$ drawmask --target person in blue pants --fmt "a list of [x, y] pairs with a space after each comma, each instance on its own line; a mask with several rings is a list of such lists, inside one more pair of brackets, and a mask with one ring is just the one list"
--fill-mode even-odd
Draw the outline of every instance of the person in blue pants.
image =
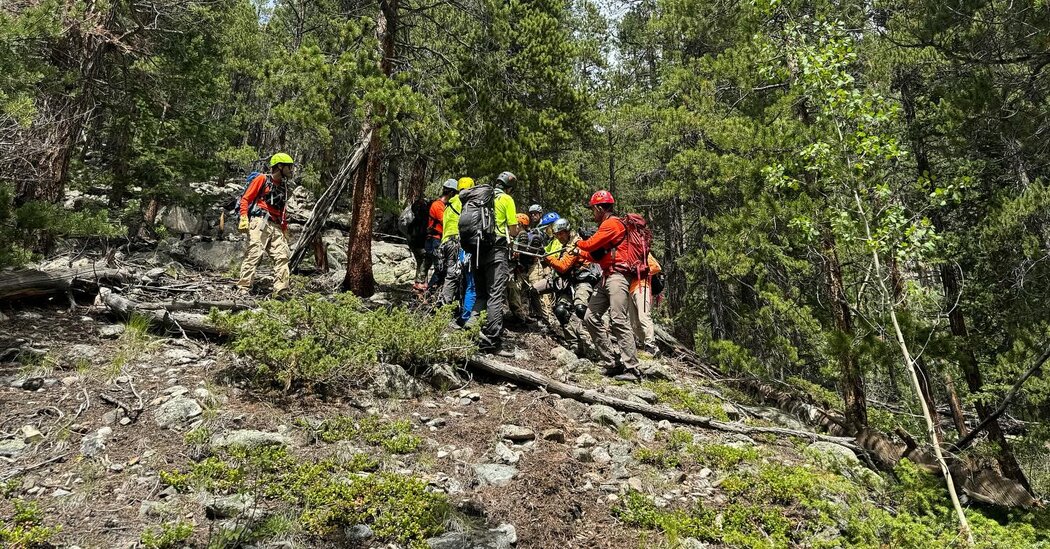
[[469, 254], [462, 250], [459, 251], [459, 260], [461, 264], [464, 281], [463, 285], [464, 287], [461, 311], [457, 319], [457, 323], [461, 326], [469, 320], [476, 300], [476, 293], [474, 281], [474, 273], [469, 269], [470, 259]]

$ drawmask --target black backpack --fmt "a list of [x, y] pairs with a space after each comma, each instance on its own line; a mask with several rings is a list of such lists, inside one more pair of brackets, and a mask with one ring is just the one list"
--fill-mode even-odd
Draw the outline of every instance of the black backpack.
[[477, 253], [494, 245], [496, 241], [494, 204], [495, 192], [491, 185], [477, 185], [461, 192], [462, 209], [459, 220], [459, 229], [462, 248], [469, 253]]
[[424, 198], [420, 198], [407, 205], [400, 215], [398, 221], [399, 229], [409, 242], [411, 244], [418, 244], [414, 247], [422, 247], [421, 243], [425, 240], [427, 223], [429, 215], [428, 201]]
[[523, 267], [531, 267], [538, 259], [534, 256], [542, 255], [547, 242], [546, 236], [541, 229], [533, 229], [520, 234], [516, 241], [518, 250], [532, 255], [520, 255], [517, 263]]

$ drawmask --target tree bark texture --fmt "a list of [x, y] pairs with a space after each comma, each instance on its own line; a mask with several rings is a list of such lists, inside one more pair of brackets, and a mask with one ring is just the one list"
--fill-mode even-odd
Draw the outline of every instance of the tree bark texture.
[[424, 156], [420, 155], [414, 160], [407, 188], [405, 190], [405, 195], [403, 198], [404, 203], [411, 204], [416, 200], [423, 197], [426, 189], [428, 165], [428, 159]]
[[[347, 256], [347, 271], [342, 288], [364, 298], [375, 294], [375, 281], [372, 271], [371, 249], [378, 182], [383, 164], [384, 153], [379, 121], [385, 116], [386, 108], [381, 104], [375, 106], [366, 127], [373, 131], [369, 148], [366, 169], [358, 180], [354, 195], [354, 215]], [[382, 55], [379, 63], [382, 73], [388, 77], [392, 76], [398, 20], [399, 0], [381, 0], [376, 30], [382, 50]]]
[[34, 160], [35, 177], [22, 179], [16, 186], [14, 201], [17, 206], [32, 201], [59, 202], [63, 197], [72, 153], [87, 119], [94, 108], [94, 89], [105, 52], [113, 46], [109, 38], [120, 4], [105, 4], [107, 11], [99, 11], [94, 0], [87, 0], [83, 20], [69, 21], [64, 35], [55, 46], [55, 59], [59, 60], [59, 67], [75, 75], [76, 88], [71, 92], [65, 91], [52, 93], [40, 110], [41, 118], [28, 131], [32, 140], [34, 133], [43, 132]]
[[854, 333], [852, 314], [845, 291], [842, 267], [837, 254], [836, 242], [830, 226], [825, 226], [822, 241], [823, 266], [826, 289], [830, 302], [835, 327], [842, 335], [844, 339], [838, 353], [838, 358], [841, 375], [840, 384], [845, 404], [846, 422], [858, 432], [868, 426], [865, 389], [856, 354], [852, 348]]
[[960, 437], [965, 437], [969, 432], [962, 404], [955, 387], [951, 374], [945, 373], [944, 377], [946, 392], [948, 393], [949, 405], [952, 414], [953, 422]]
[[372, 163], [372, 156], [378, 147], [378, 138], [374, 135], [366, 159], [365, 169], [358, 170], [355, 179], [355, 186], [352, 211], [352, 225], [349, 234], [347, 269], [342, 286], [344, 291], [350, 291], [359, 296], [365, 297], [373, 295], [375, 291], [375, 280], [372, 272], [371, 251], [372, 225], [374, 217], [375, 181], [369, 180], [368, 171]]
[[[967, 325], [961, 306], [958, 302], [961, 291], [958, 274], [952, 264], [944, 264], [941, 270], [942, 279], [946, 301], [950, 307], [948, 312], [951, 334], [960, 340], [959, 365], [963, 371], [968, 390], [974, 394], [981, 392], [983, 385], [983, 378], [976, 355], [970, 347]], [[1013, 453], [1011, 446], [997, 419], [992, 419], [986, 428], [989, 440], [998, 445], [999, 449], [997, 460], [1004, 476], [1020, 482], [1028, 492], [1032, 490], [1030, 483]], [[988, 420], [993, 411], [982, 401], [978, 400], [975, 404], [978, 417], [982, 423]]]

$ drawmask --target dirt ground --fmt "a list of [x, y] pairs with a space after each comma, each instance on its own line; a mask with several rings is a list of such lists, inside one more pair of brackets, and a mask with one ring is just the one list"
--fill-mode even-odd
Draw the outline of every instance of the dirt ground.
[[[145, 529], [160, 522], [143, 507], [162, 498], [165, 488], [157, 472], [185, 468], [200, 456], [183, 434], [205, 422], [210, 430], [251, 429], [288, 432], [298, 443], [308, 437], [296, 427], [296, 420], [375, 412], [392, 419], [410, 418], [414, 433], [425, 438], [423, 449], [398, 464], [429, 480], [435, 489], [449, 492], [450, 500], [482, 512], [484, 522], [492, 526], [506, 522], [516, 526], [520, 548], [616, 548], [649, 546], [655, 535], [624, 526], [610, 514], [617, 495], [595, 489], [604, 467], [575, 460], [571, 453], [576, 436], [588, 432], [600, 441], [620, 440], [616, 430], [572, 419], [555, 406], [558, 397], [491, 379], [477, 378], [446, 393], [433, 391], [416, 400], [381, 400], [362, 390], [335, 398], [251, 392], [227, 375], [240, 360], [218, 344], [183, 338], [151, 337], [142, 342], [103, 338], [100, 333], [116, 323], [103, 308], [88, 303], [70, 310], [56, 304], [36, 304], [3, 311], [10, 319], [0, 325], [0, 340], [22, 339], [47, 353], [30, 365], [0, 364], [0, 438], [15, 437], [25, 425], [38, 429], [43, 437], [13, 457], [0, 457], [0, 476], [14, 495], [39, 502], [47, 525], [63, 527], [51, 541], [59, 546], [102, 547], [134, 547]], [[477, 487], [472, 464], [489, 461], [503, 424], [516, 424], [539, 432], [554, 428], [564, 432], [564, 441], [536, 440], [523, 453], [514, 482], [502, 487]], [[210, 401], [199, 418], [172, 429], [159, 427], [152, 418], [157, 407], [183, 388], [190, 394], [207, 394]], [[550, 356], [551, 341], [535, 335], [511, 334], [511, 341], [528, 356], [515, 363], [550, 375], [559, 366]], [[181, 518], [197, 525], [192, 543], [206, 545], [209, 525], [202, 503], [186, 503]], [[102, 450], [91, 456], [83, 455], [83, 443], [104, 427], [112, 430]], [[0, 500], [0, 517], [13, 513], [10, 500]], [[115, 413], [120, 405], [143, 410], [138, 414]], [[470, 449], [469, 459], [454, 459], [453, 450]], [[299, 448], [309, 453], [317, 448], [305, 442]]]

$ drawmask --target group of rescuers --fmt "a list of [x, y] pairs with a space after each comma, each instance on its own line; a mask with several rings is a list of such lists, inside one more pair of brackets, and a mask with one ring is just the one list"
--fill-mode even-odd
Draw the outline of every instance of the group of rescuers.
[[[649, 251], [648, 242], [635, 233], [645, 222], [636, 214], [617, 216], [613, 194], [603, 189], [593, 193], [588, 203], [598, 228], [573, 230], [570, 221], [533, 203], [526, 213], [518, 213], [512, 194], [518, 178], [504, 171], [491, 183], [477, 185], [469, 176], [443, 182], [441, 196], [428, 205], [417, 200], [412, 221], [423, 230], [406, 232], [417, 265], [414, 290], [434, 298], [439, 305], [458, 305], [451, 326], [459, 328], [481, 322], [479, 350], [508, 357], [514, 354], [502, 347], [504, 322], [547, 332], [566, 343], [577, 355], [597, 358], [609, 376], [628, 381], [640, 380], [638, 351], [658, 355], [652, 317], [653, 302], [663, 289], [660, 265]], [[236, 205], [239, 215], [238, 230], [248, 233], [248, 244], [236, 287], [245, 294], [250, 291], [257, 264], [267, 254], [274, 262], [274, 295], [287, 294], [289, 281], [286, 203], [294, 162], [288, 154], [279, 153], [270, 158], [270, 172], [252, 177]], [[461, 216], [465, 221], [461, 236]]]

